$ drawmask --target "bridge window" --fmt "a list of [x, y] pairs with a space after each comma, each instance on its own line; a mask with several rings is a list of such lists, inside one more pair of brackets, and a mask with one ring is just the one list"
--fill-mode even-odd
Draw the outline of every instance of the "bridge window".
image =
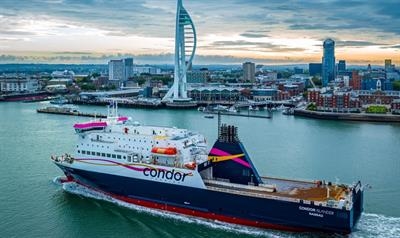
[[116, 156], [115, 154], [114, 154], [112, 154], [112, 158], [114, 158], [115, 160]]
[[107, 157], [110, 158], [111, 156], [111, 154], [107, 154]]
[[117, 155], [117, 159], [121, 159], [121, 155]]

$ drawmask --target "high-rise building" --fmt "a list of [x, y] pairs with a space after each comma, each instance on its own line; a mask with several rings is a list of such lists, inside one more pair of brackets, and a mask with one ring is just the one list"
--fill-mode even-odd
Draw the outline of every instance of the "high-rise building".
[[392, 64], [392, 60], [390, 59], [385, 59], [385, 69], [387, 72], [391, 72], [395, 71], [395, 66], [396, 65]]
[[322, 64], [320, 63], [310, 63], [309, 66], [309, 72], [310, 76], [314, 76], [321, 75], [322, 73]]
[[335, 60], [335, 42], [331, 39], [326, 39], [323, 44], [323, 48], [322, 69], [322, 84], [324, 87], [328, 85], [329, 82], [334, 80], [335, 78], [336, 72], [335, 67], [336, 69]]
[[127, 59], [110, 60], [108, 64], [109, 68], [109, 81], [114, 84], [117, 85], [123, 85], [129, 78], [133, 76], [133, 59], [131, 58], [125, 58]]
[[346, 61], [344, 60], [339, 60], [338, 65], [338, 72], [342, 72], [346, 71]]
[[247, 62], [243, 63], [243, 81], [247, 81], [254, 82], [255, 80], [255, 64], [251, 62]]
[[110, 60], [108, 64], [109, 68], [109, 80], [112, 81], [122, 81], [124, 78], [124, 63], [122, 59], [118, 60]]
[[385, 59], [385, 70], [388, 70], [392, 65], [392, 60], [390, 59]]
[[129, 80], [129, 78], [133, 77], [133, 58], [126, 58], [122, 61], [124, 61], [124, 76], [123, 81], [125, 81]]
[[361, 90], [362, 86], [361, 87], [362, 78], [360, 74], [359, 76], [359, 72], [355, 70], [353, 70], [352, 73], [351, 82], [350, 80], [350, 85], [353, 89], [354, 90]]

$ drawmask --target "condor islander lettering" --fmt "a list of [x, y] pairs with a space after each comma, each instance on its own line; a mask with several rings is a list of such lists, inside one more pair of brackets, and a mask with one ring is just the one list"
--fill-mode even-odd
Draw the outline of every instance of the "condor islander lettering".
[[326, 215], [330, 215], [330, 216], [334, 215], [334, 211], [324, 210], [316, 208], [307, 207], [299, 206], [299, 210], [306, 211], [307, 211], [310, 216], [314, 216], [323, 218], [325, 214]]
[[149, 177], [165, 179], [170, 180], [174, 180], [180, 182], [184, 182], [185, 178], [189, 175], [190, 176], [193, 174], [189, 173], [183, 173], [179, 171], [175, 171], [175, 169], [171, 170], [171, 171], [156, 169], [145, 168], [143, 171], [144, 176]]

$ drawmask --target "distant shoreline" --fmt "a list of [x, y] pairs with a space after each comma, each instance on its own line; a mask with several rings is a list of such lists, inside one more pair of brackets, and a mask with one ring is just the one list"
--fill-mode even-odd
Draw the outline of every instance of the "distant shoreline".
[[326, 120], [334, 120], [353, 121], [376, 122], [400, 123], [400, 115], [384, 114], [361, 113], [345, 113], [325, 112], [313, 111], [302, 109], [294, 109], [294, 115], [297, 116], [306, 117], [310, 118]]

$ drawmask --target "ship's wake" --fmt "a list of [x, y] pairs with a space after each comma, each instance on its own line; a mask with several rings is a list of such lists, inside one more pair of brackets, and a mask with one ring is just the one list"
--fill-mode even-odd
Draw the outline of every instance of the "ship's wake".
[[[230, 232], [246, 234], [251, 236], [264, 237], [284, 238], [289, 237], [327, 237], [327, 235], [328, 234], [306, 233], [293, 233], [274, 231], [242, 226], [216, 221], [209, 221], [204, 219], [187, 216], [164, 211], [161, 211], [140, 206], [121, 201], [110, 196], [73, 182], [68, 182], [62, 183], [60, 178], [55, 178], [53, 182], [62, 186], [63, 190], [69, 193], [89, 198], [106, 201], [120, 206], [140, 212], [144, 212], [151, 215], [165, 217], [189, 223], [199, 224], [216, 229]], [[378, 237], [396, 237], [400, 232], [400, 217], [388, 217], [383, 215], [364, 213], [359, 222], [355, 231], [349, 236], [353, 238]], [[342, 237], [341, 235], [333, 234], [328, 236], [329, 237]]]

